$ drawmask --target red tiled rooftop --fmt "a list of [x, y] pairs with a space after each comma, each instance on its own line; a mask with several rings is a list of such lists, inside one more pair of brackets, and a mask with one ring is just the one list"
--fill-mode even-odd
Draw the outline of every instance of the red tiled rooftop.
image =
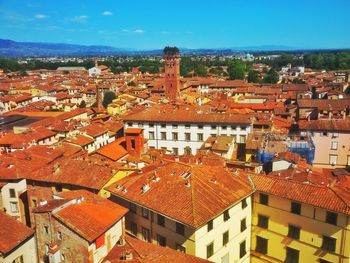
[[8, 215], [4, 212], [0, 211], [0, 254], [6, 254], [26, 240], [30, 237], [34, 235], [34, 231], [12, 217]]
[[251, 122], [247, 116], [248, 115], [234, 114], [225, 114], [206, 112], [201, 112], [194, 109], [186, 108], [177, 109], [175, 108], [172, 109], [170, 108], [159, 109], [155, 107], [151, 107], [138, 112], [127, 115], [124, 119], [126, 121], [151, 121], [168, 122], [191, 123], [237, 123], [248, 124]]
[[52, 215], [69, 228], [78, 234], [91, 243], [104, 233], [125, 215], [129, 210], [106, 199], [96, 196], [95, 199], [88, 200], [84, 200], [79, 203], [73, 204], [65, 207]]
[[[253, 189], [247, 177], [234, 175], [230, 173], [223, 168], [218, 166], [200, 165], [189, 165], [171, 162], [160, 166], [146, 167], [143, 173], [134, 173], [107, 188], [113, 194], [122, 198], [127, 199], [172, 218], [185, 224], [196, 228], [201, 226], [253, 192]], [[145, 184], [149, 184], [150, 188], [148, 191], [143, 193], [141, 190]], [[182, 178], [186, 173], [189, 175], [187, 179]], [[153, 180], [155, 176], [159, 178], [158, 182]], [[126, 188], [126, 193], [120, 190]], [[185, 185], [187, 181], [190, 185]]]
[[132, 253], [133, 259], [127, 262], [154, 263], [170, 263], [174, 262], [189, 263], [204, 263], [209, 261], [190, 255], [165, 247], [159, 246], [146, 242], [137, 239], [129, 236], [125, 236], [125, 244], [121, 246], [119, 245], [114, 246], [113, 248], [107, 256], [102, 262], [107, 263], [121, 263], [126, 261], [120, 258], [125, 257], [126, 253]]
[[338, 212], [343, 214], [350, 215], [350, 208], [348, 203], [338, 196], [334, 190], [326, 186], [321, 186], [304, 183], [263, 175], [252, 174], [252, 177], [256, 190], [284, 198], [318, 207], [332, 211]]

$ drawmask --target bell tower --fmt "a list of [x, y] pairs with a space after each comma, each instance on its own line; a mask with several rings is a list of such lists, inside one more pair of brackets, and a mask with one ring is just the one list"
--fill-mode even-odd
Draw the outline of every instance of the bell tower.
[[177, 98], [180, 92], [180, 53], [178, 48], [176, 47], [165, 47], [163, 51], [164, 55], [165, 83], [164, 87], [165, 89], [165, 94], [168, 99], [173, 102], [176, 101]]

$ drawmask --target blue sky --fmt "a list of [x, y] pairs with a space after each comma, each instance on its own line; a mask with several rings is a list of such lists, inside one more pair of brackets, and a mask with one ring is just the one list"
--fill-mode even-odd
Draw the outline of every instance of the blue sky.
[[177, 0], [172, 2], [164, 0], [62, 0], [58, 1], [44, 0], [0, 0], [0, 38], [10, 39], [18, 41], [49, 42], [96, 45], [106, 45], [125, 48], [147, 49], [161, 48], [167, 45], [173, 45], [189, 48], [214, 48], [271, 45], [279, 45], [300, 48], [350, 48], [350, 21], [349, 16], [350, 0]]

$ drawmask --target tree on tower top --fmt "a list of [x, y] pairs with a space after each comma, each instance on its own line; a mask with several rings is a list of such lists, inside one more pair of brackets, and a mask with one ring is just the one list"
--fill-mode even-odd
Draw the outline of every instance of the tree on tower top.
[[177, 47], [172, 47], [166, 46], [163, 51], [164, 54], [167, 55], [175, 55], [179, 54], [180, 51], [179, 50]]

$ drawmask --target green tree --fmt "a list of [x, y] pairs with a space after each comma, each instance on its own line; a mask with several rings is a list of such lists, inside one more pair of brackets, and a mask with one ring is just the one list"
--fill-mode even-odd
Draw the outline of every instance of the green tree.
[[116, 97], [115, 93], [111, 91], [106, 91], [104, 94], [104, 96], [102, 104], [106, 109], [107, 107]]
[[233, 63], [228, 66], [228, 69], [229, 79], [233, 80], [238, 79], [244, 79], [245, 77], [245, 73], [246, 65], [244, 62], [240, 61], [234, 61]]
[[265, 76], [263, 80], [263, 83], [275, 84], [276, 83], [279, 81], [279, 76], [277, 72], [272, 68], [270, 70]]
[[194, 69], [195, 75], [201, 77], [206, 77], [207, 75], [207, 70], [206, 66], [202, 65], [203, 64], [198, 64]]
[[80, 104], [79, 103], [79, 108], [86, 108], [86, 104], [85, 100], [82, 100]]
[[258, 83], [259, 81], [259, 79], [258, 72], [254, 70], [250, 70], [248, 73], [248, 77], [247, 78], [248, 82], [253, 83]]
[[134, 81], [130, 81], [130, 83], [129, 81], [127, 85], [130, 86], [137, 86], [137, 85]]
[[20, 72], [20, 76], [28, 76], [28, 74], [26, 70], [22, 69]]

